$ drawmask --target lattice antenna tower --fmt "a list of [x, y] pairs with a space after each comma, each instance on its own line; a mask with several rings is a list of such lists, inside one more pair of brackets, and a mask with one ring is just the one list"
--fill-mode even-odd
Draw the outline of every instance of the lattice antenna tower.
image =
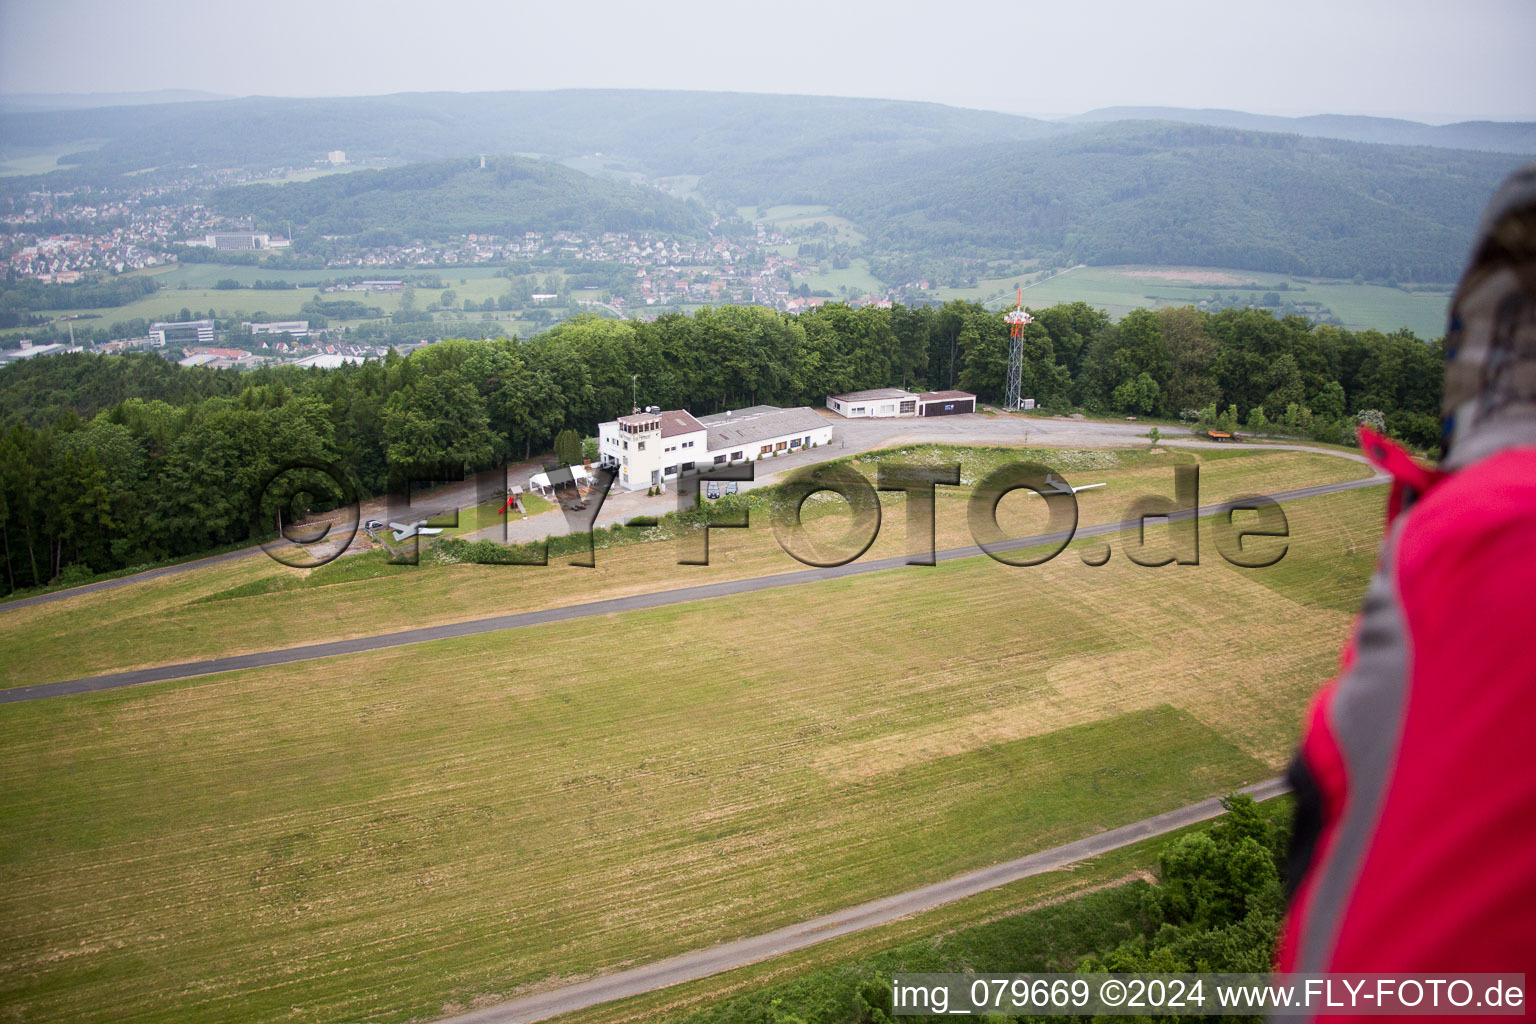
[[1016, 410], [1022, 407], [1023, 329], [1035, 319], [1022, 308], [1022, 288], [1019, 288], [1016, 308], [1006, 313], [1004, 317], [1010, 328], [1010, 347], [1007, 379], [1004, 397], [1008, 410]]

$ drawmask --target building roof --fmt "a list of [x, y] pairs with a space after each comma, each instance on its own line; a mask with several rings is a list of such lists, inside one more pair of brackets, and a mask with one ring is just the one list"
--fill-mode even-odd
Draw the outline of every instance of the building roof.
[[615, 422], [623, 426], [634, 426], [646, 424], [653, 422], [659, 422], [659, 415], [651, 413], [638, 412], [630, 415], [622, 415], [616, 418]]
[[918, 396], [919, 400], [925, 402], [945, 400], [953, 400], [976, 399], [974, 394], [956, 390], [942, 390], [922, 393]]
[[706, 430], [705, 426], [689, 412], [680, 410], [670, 410], [659, 413], [659, 417], [661, 421], [661, 434], [662, 438]]
[[755, 406], [748, 409], [703, 417], [700, 421], [708, 429], [708, 447], [712, 451], [758, 443], [766, 440], [829, 426], [828, 420], [809, 407], [783, 409], [771, 406]]
[[908, 399], [917, 398], [915, 394], [902, 389], [894, 388], [885, 388], [858, 391], [829, 397], [842, 401], [870, 401], [886, 399]]

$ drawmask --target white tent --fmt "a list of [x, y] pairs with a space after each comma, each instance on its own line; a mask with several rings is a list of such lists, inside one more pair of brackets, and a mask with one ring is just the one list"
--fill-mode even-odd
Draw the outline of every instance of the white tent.
[[[554, 470], [556, 481], [551, 484], [550, 473], [544, 472], [535, 474], [529, 479], [530, 491], [547, 497], [553, 494], [557, 486], [564, 486], [564, 471]], [[593, 480], [593, 472], [582, 466], [569, 466], [567, 470], [578, 487], [590, 487]]]

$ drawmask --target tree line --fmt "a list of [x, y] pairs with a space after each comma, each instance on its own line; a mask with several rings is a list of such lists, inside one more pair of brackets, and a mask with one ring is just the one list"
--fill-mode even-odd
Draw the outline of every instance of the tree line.
[[[1010, 342], [1002, 315], [973, 303], [955, 301], [940, 307], [855, 308], [833, 303], [797, 316], [758, 307], [726, 306], [642, 322], [580, 316], [533, 338], [444, 341], [401, 356], [328, 371], [276, 365], [249, 372], [179, 367], [154, 354], [48, 356], [0, 369], [0, 548], [8, 591], [188, 555], [251, 539], [253, 493], [274, 469], [304, 459], [344, 465], [366, 496], [384, 492], [392, 465], [454, 463], [469, 473], [547, 451], [563, 429], [590, 436], [599, 422], [629, 411], [633, 402], [707, 413], [756, 404], [819, 405], [826, 395], [873, 387], [964, 388], [993, 403], [1002, 399]], [[1315, 439], [1347, 442], [1361, 413], [1417, 446], [1436, 443], [1443, 360], [1440, 348], [1402, 332], [1349, 331], [1251, 309], [1203, 313], [1191, 308], [1134, 311], [1118, 322], [1081, 302], [1042, 309], [1024, 333], [1024, 394], [1047, 410], [1130, 414], [1283, 430]]]

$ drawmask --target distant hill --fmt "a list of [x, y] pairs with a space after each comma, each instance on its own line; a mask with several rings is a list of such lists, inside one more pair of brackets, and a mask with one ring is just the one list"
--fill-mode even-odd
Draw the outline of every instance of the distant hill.
[[1164, 107], [1108, 107], [1063, 119], [1065, 123], [1086, 124], [1130, 120], [1172, 121], [1255, 131], [1293, 133], [1308, 137], [1325, 138], [1362, 142], [1536, 155], [1536, 122], [1469, 121], [1438, 126], [1400, 119], [1344, 115], [1318, 115], [1302, 117], [1282, 117], [1218, 109], [1195, 109]]
[[144, 92], [105, 93], [0, 93], [0, 111], [25, 112], [88, 109], [231, 99], [226, 95], [196, 90], [172, 89]]
[[[1100, 110], [1067, 124], [925, 103], [804, 96], [626, 90], [561, 90], [547, 92], [445, 93], [323, 99], [248, 98], [44, 112], [0, 112], [0, 137], [9, 146], [65, 150], [73, 139], [99, 142], [49, 180], [109, 183], [153, 167], [135, 182], [181, 181], [186, 166], [265, 168], [309, 165], [336, 148], [358, 163], [374, 160], [407, 166], [218, 193], [214, 206], [278, 229], [288, 219], [312, 233], [426, 238], [455, 233], [582, 228], [701, 231], [703, 212], [656, 191], [594, 180], [553, 164], [568, 160], [618, 179], [696, 176], [698, 196], [718, 210], [789, 203], [830, 205], [859, 224], [873, 243], [868, 256], [1035, 255], [1097, 263], [1134, 262], [1221, 266], [1325, 276], [1447, 281], [1457, 275], [1480, 210], [1500, 178], [1536, 148], [1536, 125], [1480, 123], [1441, 126], [1359, 117], [1276, 118], [1225, 111], [1125, 108], [1138, 119], [1100, 122], [1117, 112]], [[468, 157], [491, 156], [492, 174], [472, 174]], [[37, 179], [9, 177], [0, 188], [25, 192]], [[530, 155], [551, 158], [535, 165], [513, 161]]]
[[460, 159], [381, 170], [365, 170], [283, 185], [250, 185], [216, 191], [208, 200], [212, 208], [231, 215], [252, 216], [260, 227], [279, 228], [291, 221], [298, 234], [351, 236], [370, 235], [370, 244], [401, 244], [414, 238], [433, 240], [466, 233], [490, 233], [517, 238], [527, 231], [659, 231], [683, 235], [703, 235], [707, 224], [703, 210], [652, 188], [626, 185], [589, 175], [550, 161], [496, 156], [481, 169], [478, 159]]
[[834, 201], [838, 211], [865, 226], [878, 246], [908, 251], [1061, 254], [1073, 262], [1226, 266], [1319, 276], [1442, 281], [1455, 279], [1465, 257], [1479, 213], [1496, 184], [1519, 161], [1511, 156], [1422, 148], [1380, 146], [1188, 125], [1122, 122], [1056, 139], [903, 159], [876, 170], [863, 183], [847, 183]]
[[[443, 93], [321, 99], [247, 98], [222, 101], [0, 114], [0, 137], [14, 147], [58, 146], [73, 140], [105, 140], [100, 146], [69, 158], [82, 172], [98, 175], [189, 164], [260, 168], [311, 163], [339, 148], [353, 160], [382, 159], [415, 162], [482, 154], [536, 154], [560, 158], [598, 153], [648, 175], [696, 174], [771, 164], [775, 174], [802, 168], [809, 178], [830, 161], [860, 161], [987, 141], [1009, 141], [1061, 134], [1065, 127], [1023, 117], [923, 103], [802, 96], [627, 90], [565, 90], [545, 92]], [[743, 202], [755, 200], [754, 185], [732, 194]]]

